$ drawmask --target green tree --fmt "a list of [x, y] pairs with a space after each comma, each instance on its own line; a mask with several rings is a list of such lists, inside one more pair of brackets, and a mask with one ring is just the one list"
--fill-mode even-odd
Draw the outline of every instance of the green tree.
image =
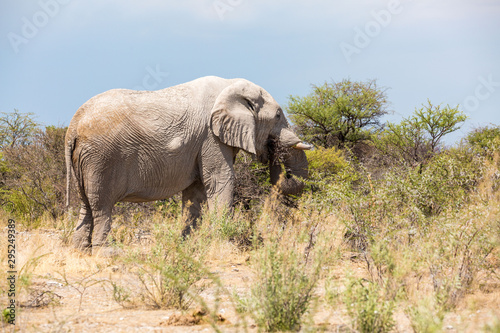
[[388, 112], [387, 108], [388, 104], [387, 97], [384, 90], [378, 87], [375, 80], [364, 82], [357, 82], [346, 79], [340, 82], [326, 83], [320, 86], [313, 86], [313, 91], [305, 97], [289, 96], [289, 102], [286, 108], [292, 121], [296, 124], [296, 132], [307, 141], [325, 148], [351, 146], [360, 141], [371, 140], [374, 132], [380, 128], [380, 118]]
[[438, 152], [442, 146], [442, 137], [459, 129], [467, 117], [463, 112], [459, 110], [459, 106], [454, 107], [438, 105], [434, 105], [428, 100], [427, 104], [416, 110], [412, 116], [404, 119], [398, 124], [388, 122], [385, 130], [380, 136], [377, 145], [382, 152], [392, 157], [396, 160], [411, 165], [421, 164], [428, 160]]
[[13, 147], [17, 145], [26, 145], [31, 143], [34, 134], [39, 125], [34, 119], [34, 113], [21, 113], [16, 109], [11, 113], [0, 112], [0, 148], [4, 148], [8, 146]]

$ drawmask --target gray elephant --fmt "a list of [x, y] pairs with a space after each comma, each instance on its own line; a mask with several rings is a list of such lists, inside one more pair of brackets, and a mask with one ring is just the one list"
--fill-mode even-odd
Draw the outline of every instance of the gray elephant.
[[119, 201], [142, 202], [164, 199], [182, 191], [183, 209], [187, 209], [188, 224], [194, 224], [200, 213], [203, 203], [207, 202], [210, 210], [216, 205], [231, 207], [235, 176], [233, 168], [235, 157], [240, 149], [257, 156], [259, 161], [270, 164], [272, 182], [277, 184], [281, 167], [274, 154], [277, 149], [286, 151], [284, 162], [287, 173], [277, 185], [283, 193], [299, 193], [304, 185], [293, 176], [307, 177], [307, 160], [303, 149], [309, 149], [291, 130], [279, 105], [264, 89], [244, 79], [224, 79], [216, 77], [204, 77], [187, 83], [156, 91], [137, 91], [122, 89], [111, 90], [94, 97], [82, 105], [71, 120], [65, 139], [65, 151], [67, 174], [67, 196], [69, 205], [69, 185], [72, 177], [76, 178], [81, 201], [79, 220], [73, 238], [74, 246], [80, 250], [94, 253], [109, 250], [106, 240], [111, 228], [111, 215], [114, 204]]

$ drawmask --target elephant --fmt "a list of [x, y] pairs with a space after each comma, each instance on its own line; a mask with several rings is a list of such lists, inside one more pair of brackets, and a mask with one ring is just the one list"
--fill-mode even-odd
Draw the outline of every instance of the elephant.
[[[73, 247], [93, 255], [111, 249], [107, 237], [111, 229], [111, 215], [114, 204], [121, 201], [142, 202], [166, 199], [177, 193], [182, 192], [182, 207], [187, 217], [186, 234], [194, 227], [201, 214], [202, 206], [206, 203], [209, 209], [232, 206], [235, 176], [233, 165], [237, 153], [241, 149], [255, 156], [262, 163], [269, 163], [272, 182], [285, 194], [298, 194], [304, 185], [297, 177], [307, 177], [308, 165], [304, 150], [312, 147], [302, 142], [292, 130], [279, 105], [268, 92], [259, 86], [245, 79], [225, 79], [213, 76], [207, 76], [182, 84], [155, 91], [137, 91], [125, 89], [113, 89], [98, 95], [85, 102], [77, 111], [70, 122], [65, 138], [65, 157], [67, 173], [67, 205], [69, 205], [70, 181], [76, 182], [80, 200], [79, 218], [73, 236]], [[285, 152], [282, 159], [286, 170], [286, 177], [279, 177], [282, 167], [275, 154], [278, 148]]]

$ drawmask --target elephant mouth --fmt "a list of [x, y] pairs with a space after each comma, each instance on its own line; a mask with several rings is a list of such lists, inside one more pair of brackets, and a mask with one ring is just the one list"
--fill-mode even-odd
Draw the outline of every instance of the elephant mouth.
[[[267, 145], [268, 149], [267, 163], [269, 163], [271, 183], [276, 186], [279, 192], [285, 195], [291, 194], [294, 195], [300, 194], [305, 185], [299, 178], [308, 178], [308, 166], [307, 159], [302, 147], [297, 148], [294, 146], [290, 147], [286, 147], [280, 144], [279, 140], [270, 140]], [[283, 171], [282, 164], [284, 167], [284, 173]]]

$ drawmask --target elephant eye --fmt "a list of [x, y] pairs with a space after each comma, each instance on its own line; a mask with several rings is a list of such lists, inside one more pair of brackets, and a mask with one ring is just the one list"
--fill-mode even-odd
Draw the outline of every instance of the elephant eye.
[[246, 99], [245, 99], [247, 106], [253, 111], [255, 111], [254, 105], [253, 104], [250, 100]]
[[280, 119], [281, 115], [281, 110], [278, 110], [276, 115], [276, 119]]

